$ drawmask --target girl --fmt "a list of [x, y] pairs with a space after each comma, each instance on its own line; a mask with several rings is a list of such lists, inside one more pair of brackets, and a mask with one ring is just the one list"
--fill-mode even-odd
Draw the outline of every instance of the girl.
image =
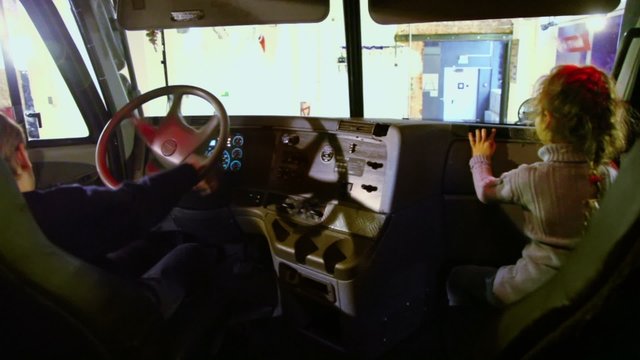
[[495, 128], [489, 133], [484, 129], [469, 133], [472, 156], [470, 163], [476, 193], [480, 201], [514, 203], [522, 206], [524, 213], [524, 231], [530, 240], [516, 264], [497, 268], [474, 266], [462, 266], [452, 269], [447, 284], [450, 305], [481, 302], [501, 306], [515, 302], [539, 287], [555, 274], [579, 241], [589, 214], [597, 205], [597, 200], [615, 178], [616, 170], [606, 164], [617, 156], [624, 146], [622, 126], [623, 104], [615, 98], [613, 85], [605, 73], [591, 66], [562, 65], [555, 68], [538, 83], [536, 98], [536, 132], [544, 146], [539, 151], [540, 162], [521, 166], [496, 178], [492, 176], [491, 159], [495, 151]]

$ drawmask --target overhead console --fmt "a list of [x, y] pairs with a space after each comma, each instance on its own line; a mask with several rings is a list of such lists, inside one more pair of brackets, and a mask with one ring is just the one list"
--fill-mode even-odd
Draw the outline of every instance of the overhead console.
[[487, 6], [487, 2], [471, 2], [464, 0], [436, 1], [391, 0], [369, 0], [369, 11], [373, 20], [381, 24], [407, 24], [411, 23], [493, 19], [571, 15], [607, 13], [615, 9], [619, 4], [621, 0], [592, 0], [570, 1], [540, 0], [533, 2], [528, 2], [526, 7], [519, 2], [507, 0], [495, 0], [491, 2], [491, 6]]
[[297, 0], [277, 1], [247, 0], [230, 2], [226, 0], [156, 0], [152, 1], [136, 0], [121, 0], [117, 3], [117, 20], [124, 29], [131, 30], [162, 29], [245, 25], [320, 22], [329, 14], [329, 0]]

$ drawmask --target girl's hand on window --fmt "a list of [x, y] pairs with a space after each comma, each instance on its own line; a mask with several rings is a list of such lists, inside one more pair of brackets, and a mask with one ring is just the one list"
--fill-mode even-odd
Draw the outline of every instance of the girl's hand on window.
[[492, 157], [495, 151], [496, 145], [494, 140], [496, 132], [496, 129], [491, 129], [491, 133], [487, 136], [487, 131], [484, 127], [483, 129], [476, 129], [474, 134], [473, 132], [469, 132], [468, 136], [473, 156], [482, 155], [488, 157]]

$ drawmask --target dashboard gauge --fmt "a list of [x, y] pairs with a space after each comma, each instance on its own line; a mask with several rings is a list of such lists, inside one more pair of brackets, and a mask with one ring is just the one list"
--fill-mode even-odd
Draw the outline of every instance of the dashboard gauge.
[[206, 150], [205, 153], [206, 156], [209, 157], [214, 149], [217, 143], [217, 139], [212, 139], [208, 145]]
[[231, 160], [228, 150], [224, 150], [223, 152], [221, 161], [223, 169], [227, 170], [229, 168]]
[[240, 148], [234, 148], [231, 153], [231, 158], [234, 159], [241, 159], [243, 156], [243, 150]]
[[227, 171], [239, 171], [242, 165], [241, 160], [244, 156], [244, 150], [241, 148], [244, 144], [244, 137], [240, 134], [236, 134], [231, 137], [227, 138], [226, 142], [219, 144], [218, 143], [217, 139], [212, 139], [209, 143], [205, 151], [205, 156], [210, 156], [217, 145], [224, 145], [225, 149], [221, 155], [220, 163], [223, 169]]
[[236, 146], [243, 146], [244, 142], [244, 137], [241, 135], [235, 135], [232, 140], [231, 143], [231, 145]]
[[234, 160], [230, 163], [229, 168], [232, 172], [235, 172], [240, 170], [242, 165], [240, 161], [236, 160]]

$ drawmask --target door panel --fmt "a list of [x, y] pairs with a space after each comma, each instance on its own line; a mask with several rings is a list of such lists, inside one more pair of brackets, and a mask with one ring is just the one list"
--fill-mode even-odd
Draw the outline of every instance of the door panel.
[[[476, 196], [468, 163], [471, 156], [468, 140], [459, 139], [452, 142], [449, 150], [443, 184], [446, 254], [447, 261], [452, 264], [460, 263], [498, 266], [516, 261], [527, 239], [522, 232], [523, 217], [521, 209], [517, 205], [495, 204], [488, 205], [480, 202]], [[492, 160], [493, 173], [496, 177], [505, 172], [515, 168], [522, 164], [539, 161], [537, 154], [540, 144], [532, 141], [526, 142], [504, 138], [497, 140], [496, 152]]]
[[92, 184], [99, 182], [95, 164], [95, 145], [91, 144], [84, 145], [62, 146], [47, 148], [37, 148], [29, 150], [29, 154], [33, 164], [37, 188], [46, 188], [54, 185], [71, 183]]

